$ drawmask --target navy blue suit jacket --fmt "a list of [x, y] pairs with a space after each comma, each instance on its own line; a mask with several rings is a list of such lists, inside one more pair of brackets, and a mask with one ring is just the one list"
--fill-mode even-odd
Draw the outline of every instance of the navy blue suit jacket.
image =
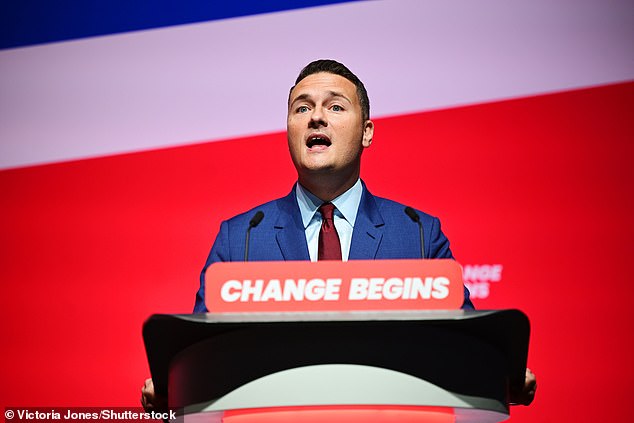
[[[261, 205], [223, 222], [200, 277], [200, 287], [196, 295], [194, 312], [206, 312], [204, 275], [208, 266], [218, 261], [244, 261], [246, 231], [250, 221], [258, 210], [264, 212], [264, 218], [258, 226], [252, 229], [250, 234], [249, 261], [265, 261], [310, 260], [305, 232], [294, 188], [287, 196]], [[405, 206], [393, 201], [373, 196], [363, 184], [363, 191], [353, 231], [349, 255], [349, 260], [370, 259], [396, 259], [421, 258], [421, 252], [418, 226], [404, 212]], [[422, 212], [418, 211], [423, 227], [425, 246], [425, 258], [453, 258], [448, 240], [442, 232], [439, 219]], [[466, 286], [463, 308], [473, 308]]]

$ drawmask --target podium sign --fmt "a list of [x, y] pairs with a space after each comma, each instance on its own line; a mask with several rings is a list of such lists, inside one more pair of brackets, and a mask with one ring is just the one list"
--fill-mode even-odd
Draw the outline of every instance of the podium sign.
[[436, 260], [364, 260], [344, 262], [336, 261], [303, 262], [299, 261], [275, 262], [251, 262], [247, 264], [238, 262], [220, 262], [208, 267], [206, 274], [206, 302], [208, 309], [216, 313], [265, 312], [336, 311], [401, 310], [444, 310], [459, 309], [464, 301], [462, 269], [456, 261], [448, 259]]

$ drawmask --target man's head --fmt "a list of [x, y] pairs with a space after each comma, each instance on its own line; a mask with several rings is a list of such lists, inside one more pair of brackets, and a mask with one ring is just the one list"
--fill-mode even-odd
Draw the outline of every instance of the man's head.
[[[343, 64], [331, 59], [321, 59], [312, 62], [305, 66], [299, 74], [295, 82], [295, 85], [291, 88], [290, 93], [293, 90], [298, 83], [308, 76], [316, 73], [323, 72], [330, 73], [344, 77], [355, 85], [359, 101], [361, 106], [363, 119], [365, 121], [370, 118], [370, 103], [366, 88], [361, 80]], [[289, 102], [290, 100], [290, 94], [289, 92]]]
[[351, 187], [359, 177], [361, 154], [364, 148], [370, 147], [373, 135], [374, 125], [368, 118], [369, 112], [369, 103], [365, 89], [360, 80], [343, 65], [331, 60], [320, 60], [310, 64], [303, 69], [289, 95], [288, 105], [287, 134], [289, 150], [301, 184], [323, 200], [328, 201]]

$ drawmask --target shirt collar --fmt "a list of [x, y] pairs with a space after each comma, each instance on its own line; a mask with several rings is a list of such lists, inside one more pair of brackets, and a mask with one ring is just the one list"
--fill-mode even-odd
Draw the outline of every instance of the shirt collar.
[[[363, 188], [360, 178], [354, 185], [346, 191], [331, 201], [335, 206], [338, 212], [354, 227], [357, 213], [360, 204]], [[311, 193], [297, 182], [296, 187], [296, 196], [303, 222], [304, 228], [308, 226], [323, 201]]]

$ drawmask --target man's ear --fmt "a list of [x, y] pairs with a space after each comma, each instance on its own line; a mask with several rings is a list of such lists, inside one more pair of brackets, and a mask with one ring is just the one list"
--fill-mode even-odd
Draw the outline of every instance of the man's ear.
[[368, 148], [371, 145], [373, 137], [374, 131], [374, 124], [371, 120], [367, 120], [364, 125], [364, 130], [363, 135], [362, 144], [364, 148]]

